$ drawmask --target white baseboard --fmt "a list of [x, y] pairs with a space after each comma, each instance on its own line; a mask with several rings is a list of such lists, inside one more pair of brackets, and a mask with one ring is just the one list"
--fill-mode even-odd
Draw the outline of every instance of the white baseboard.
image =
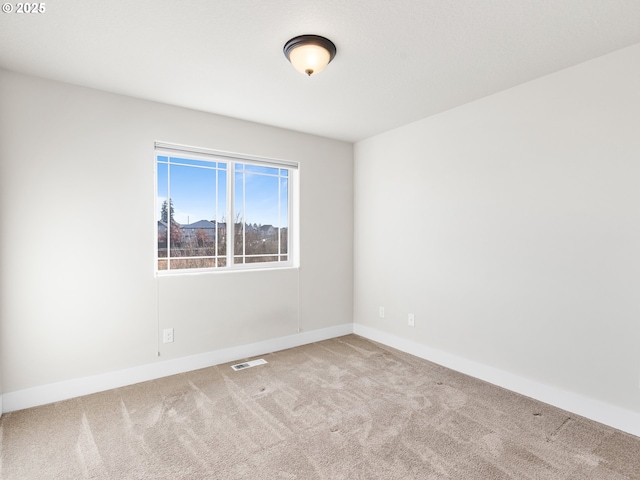
[[443, 366], [554, 406], [631, 434], [640, 437], [640, 414], [594, 399], [537, 382], [454, 355], [369, 327], [356, 323], [353, 330], [355, 334], [424, 359], [428, 360]]
[[99, 375], [70, 380], [7, 393], [0, 394], [0, 412], [4, 413], [42, 405], [185, 372], [286, 349], [353, 333], [377, 342], [499, 386], [640, 437], [640, 414], [607, 403], [533, 381], [454, 355], [357, 323], [340, 325], [296, 334], [246, 345], [217, 350], [196, 355], [163, 361]]
[[150, 380], [220, 364], [265, 354], [353, 333], [353, 324], [349, 323], [331, 327], [299, 333], [287, 336], [245, 345], [217, 350], [200, 354], [168, 360], [103, 374], [55, 383], [3, 394], [0, 398], [1, 412], [5, 413], [55, 402]]

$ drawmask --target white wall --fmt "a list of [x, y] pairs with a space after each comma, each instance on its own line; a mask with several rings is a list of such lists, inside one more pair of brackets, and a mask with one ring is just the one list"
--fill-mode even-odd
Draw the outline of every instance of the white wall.
[[[355, 323], [534, 382], [566, 390], [603, 403], [640, 413], [640, 44], [355, 144]], [[416, 328], [406, 326], [409, 311], [416, 315]], [[386, 319], [378, 318], [378, 306], [386, 307]]]
[[[0, 71], [0, 322], [3, 393], [13, 392], [225, 348], [257, 342], [297, 333], [298, 321], [303, 332], [352, 322], [353, 148], [350, 144], [208, 114]], [[301, 269], [296, 269], [154, 278], [154, 141], [163, 141], [300, 162], [301, 188]], [[159, 329], [174, 327], [175, 343], [160, 346], [161, 358], [157, 357]]]

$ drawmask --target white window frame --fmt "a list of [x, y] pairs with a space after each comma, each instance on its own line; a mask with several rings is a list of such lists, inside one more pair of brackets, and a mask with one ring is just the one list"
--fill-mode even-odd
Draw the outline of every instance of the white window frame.
[[[205, 273], [222, 273], [227, 272], [295, 268], [299, 267], [299, 254], [298, 250], [299, 240], [298, 222], [299, 190], [299, 164], [295, 162], [208, 149], [161, 142], [154, 142], [154, 204], [155, 208], [154, 221], [154, 269], [156, 276], [200, 274]], [[158, 259], [164, 259], [158, 256], [158, 227], [157, 214], [160, 208], [158, 201], [158, 156], [171, 156], [181, 155], [189, 159], [201, 161], [222, 162], [227, 163], [226, 194], [226, 208], [225, 215], [227, 219], [226, 233], [227, 237], [226, 260], [226, 265], [221, 267], [170, 269], [162, 270], [158, 268]], [[286, 169], [288, 173], [287, 190], [288, 197], [287, 240], [287, 261], [247, 263], [236, 264], [234, 260], [239, 256], [245, 256], [244, 252], [239, 255], [234, 250], [235, 226], [233, 216], [235, 197], [235, 164], [240, 164], [281, 169]], [[166, 259], [170, 259], [170, 246], [168, 242]], [[281, 256], [280, 252], [276, 254], [265, 254], [265, 256]]]

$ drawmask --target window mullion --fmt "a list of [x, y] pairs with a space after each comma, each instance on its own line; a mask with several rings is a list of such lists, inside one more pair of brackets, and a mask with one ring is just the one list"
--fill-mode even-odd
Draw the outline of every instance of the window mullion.
[[282, 232], [281, 207], [282, 209], [281, 202], [281, 196], [282, 178], [281, 171], [282, 170], [278, 169], [278, 228], [277, 232], [278, 260], [279, 262], [281, 258], [281, 246]]
[[[297, 223], [294, 225], [294, 218], [299, 219], [297, 212], [294, 212], [294, 208], [298, 206], [294, 204], [294, 197], [298, 198], [294, 193], [294, 186], [296, 189], [299, 184], [299, 180], [296, 172], [288, 171], [287, 190], [287, 214], [288, 218], [287, 241], [287, 261], [294, 265], [294, 254], [297, 255], [299, 253], [292, 251], [299, 242], [299, 240], [294, 243], [292, 233], [298, 234], [298, 227]], [[292, 229], [293, 225], [295, 228], [295, 233]]]
[[235, 209], [234, 201], [235, 195], [235, 162], [229, 162], [228, 166], [227, 181], [227, 253], [226, 251], [227, 259], [227, 267], [230, 268], [233, 266], [234, 247], [235, 237], [235, 227], [233, 217], [233, 213]]
[[171, 270], [171, 180], [171, 159], [172, 158], [168, 157], [167, 168], [167, 228], [167, 270]]
[[216, 164], [215, 177], [215, 210], [214, 217], [215, 221], [214, 238], [214, 263], [215, 267], [219, 267], [219, 251], [218, 247], [219, 225], [219, 194], [218, 190], [219, 182], [219, 164]]
[[242, 265], [246, 264], [246, 172], [243, 167], [242, 178], [242, 221], [241, 225], [242, 227]]

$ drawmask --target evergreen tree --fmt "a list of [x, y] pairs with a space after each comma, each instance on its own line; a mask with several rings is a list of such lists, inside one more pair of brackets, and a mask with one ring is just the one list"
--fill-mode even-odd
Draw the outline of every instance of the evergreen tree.
[[168, 203], [166, 199], [163, 203], [161, 209], [161, 221], [168, 224], [169, 217], [172, 224], [174, 223], [174, 208], [173, 203], [171, 198]]

